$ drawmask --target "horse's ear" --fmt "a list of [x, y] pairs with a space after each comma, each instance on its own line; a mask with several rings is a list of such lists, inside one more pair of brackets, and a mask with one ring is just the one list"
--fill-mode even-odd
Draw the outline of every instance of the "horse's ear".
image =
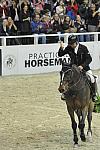
[[73, 63], [72, 68], [78, 72], [80, 72], [80, 71], [79, 67], [75, 64], [74, 65]]
[[74, 64], [72, 64], [72, 68], [76, 68], [77, 66]]
[[72, 67], [72, 64], [70, 62], [70, 67]]

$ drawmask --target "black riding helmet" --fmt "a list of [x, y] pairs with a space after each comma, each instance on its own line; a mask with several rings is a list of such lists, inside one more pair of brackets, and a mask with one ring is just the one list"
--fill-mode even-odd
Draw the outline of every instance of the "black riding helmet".
[[78, 42], [77, 36], [73, 35], [70, 35], [68, 38], [68, 44], [75, 44], [73, 43]]

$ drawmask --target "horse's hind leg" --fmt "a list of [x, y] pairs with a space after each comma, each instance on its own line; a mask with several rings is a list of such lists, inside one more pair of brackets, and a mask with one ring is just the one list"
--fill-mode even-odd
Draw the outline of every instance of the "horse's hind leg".
[[77, 130], [76, 132], [77, 127], [77, 124], [75, 120], [74, 111], [71, 107], [70, 109], [67, 105], [68, 112], [70, 116], [72, 124], [73, 133], [74, 137], [73, 142], [74, 140], [74, 145], [77, 145], [78, 143]]
[[92, 114], [94, 106], [94, 103], [91, 101], [90, 105], [89, 105], [87, 118], [88, 122], [88, 129], [87, 134], [90, 138], [92, 135], [91, 122], [92, 120]]

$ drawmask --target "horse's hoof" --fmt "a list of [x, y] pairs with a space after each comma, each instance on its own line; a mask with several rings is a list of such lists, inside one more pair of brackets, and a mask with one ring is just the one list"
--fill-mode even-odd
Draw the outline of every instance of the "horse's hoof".
[[74, 144], [74, 148], [78, 148], [80, 146], [78, 144]]
[[92, 133], [91, 132], [87, 132], [87, 138], [90, 143], [94, 142], [92, 140]]
[[88, 131], [87, 134], [88, 137], [92, 137], [92, 131]]
[[83, 142], [86, 142], [86, 140], [85, 136], [82, 136], [81, 139]]

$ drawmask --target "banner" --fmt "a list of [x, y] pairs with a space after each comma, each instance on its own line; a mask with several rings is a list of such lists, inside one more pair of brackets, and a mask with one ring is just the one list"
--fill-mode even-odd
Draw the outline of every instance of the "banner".
[[[61, 64], [62, 60], [66, 62], [69, 62], [70, 60], [69, 56], [67, 55], [63, 57], [62, 58], [58, 57], [59, 43], [55, 44], [47, 44], [33, 45], [7, 46], [2, 48], [2, 75], [6, 75], [31, 74], [46, 73], [50, 72], [59, 71], [61, 70]], [[93, 60], [91, 64], [91, 68], [95, 70], [96, 69], [100, 69], [100, 42], [88, 42], [83, 44], [88, 47], [88, 48], [92, 56]]]
[[61, 66], [62, 60], [66, 62], [70, 61], [69, 60], [69, 56], [67, 54], [65, 57], [59, 58], [58, 56], [58, 52], [59, 46], [57, 44], [54, 44], [50, 45], [37, 45], [19, 46], [14, 46], [6, 47], [3, 49], [2, 50], [3, 54], [3, 58], [2, 63], [3, 63], [2, 74], [5, 75], [22, 74], [29, 74], [46, 73], [55, 71], [59, 71], [61, 68]]

